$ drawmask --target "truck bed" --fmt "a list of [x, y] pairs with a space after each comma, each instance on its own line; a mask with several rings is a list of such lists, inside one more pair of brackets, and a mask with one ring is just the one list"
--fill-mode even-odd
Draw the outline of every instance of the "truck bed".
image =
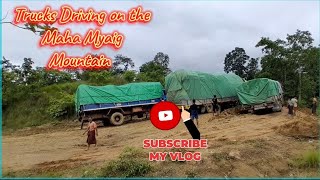
[[[223, 103], [232, 101], [236, 101], [238, 100], [237, 97], [230, 97], [226, 98], [220, 98], [216, 99], [218, 100], [218, 103]], [[206, 104], [210, 104], [214, 103], [212, 101], [213, 98], [208, 99], [198, 100], [196, 98], [196, 104], [199, 105]], [[178, 103], [175, 104], [179, 105], [183, 105], [187, 106], [188, 105], [192, 105], [192, 100], [184, 100]]]
[[85, 113], [85, 111], [91, 111], [107, 109], [117, 108], [126, 107], [137, 106], [146, 105], [155, 104], [161, 101], [161, 98], [157, 98], [157, 99], [144, 100], [140, 101], [125, 102], [117, 103], [112, 103], [94, 104], [84, 105], [83, 104], [82, 109]]

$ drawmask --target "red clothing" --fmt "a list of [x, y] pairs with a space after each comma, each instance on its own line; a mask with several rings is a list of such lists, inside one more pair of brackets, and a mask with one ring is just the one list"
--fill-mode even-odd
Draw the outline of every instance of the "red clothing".
[[88, 135], [87, 142], [89, 144], [96, 144], [96, 140], [95, 131], [88, 131]]

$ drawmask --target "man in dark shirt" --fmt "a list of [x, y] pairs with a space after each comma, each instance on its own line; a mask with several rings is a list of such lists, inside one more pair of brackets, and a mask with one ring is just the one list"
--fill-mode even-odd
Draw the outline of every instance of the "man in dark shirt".
[[215, 94], [213, 100], [212, 98], [213, 104], [213, 113], [215, 116], [215, 114], [218, 109], [218, 103], [216, 95]]
[[189, 111], [190, 109], [191, 118], [192, 120], [196, 120], [197, 128], [198, 126], [198, 107], [195, 103], [195, 101], [193, 98], [193, 104], [190, 106]]

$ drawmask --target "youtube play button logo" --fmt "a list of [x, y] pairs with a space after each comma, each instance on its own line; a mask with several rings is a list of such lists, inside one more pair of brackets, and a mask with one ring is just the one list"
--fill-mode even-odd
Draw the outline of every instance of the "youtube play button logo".
[[158, 117], [160, 121], [169, 121], [173, 120], [173, 113], [170, 109], [170, 111], [159, 111], [158, 113]]
[[157, 128], [163, 130], [169, 130], [177, 126], [180, 120], [180, 111], [177, 106], [173, 103], [166, 101], [162, 102], [160, 102], [154, 105], [151, 110], [150, 115], [150, 119], [153, 125]]

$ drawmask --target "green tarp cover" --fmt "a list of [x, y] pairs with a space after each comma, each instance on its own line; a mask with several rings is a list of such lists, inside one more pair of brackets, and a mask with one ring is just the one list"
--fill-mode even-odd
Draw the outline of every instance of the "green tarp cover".
[[237, 92], [238, 96], [239, 99], [242, 104], [247, 105], [259, 104], [267, 102], [270, 97], [276, 96], [280, 94], [281, 93], [283, 93], [282, 88], [279, 82], [266, 78], [257, 78], [259, 79], [254, 79], [246, 82], [237, 88]]
[[237, 87], [243, 83], [243, 80], [238, 76], [232, 73], [228, 74], [215, 75], [206, 73], [193, 71], [180, 70], [171, 73], [165, 77], [165, 87], [167, 94], [167, 99], [176, 103], [180, 103], [183, 100], [193, 100], [191, 99], [199, 100], [212, 99], [214, 94], [218, 98], [222, 98], [237, 97], [236, 87]]
[[158, 82], [143, 82], [139, 83], [133, 83], [117, 86], [114, 85], [98, 86], [80, 85], [77, 90], [75, 98], [76, 109], [79, 110], [80, 105], [97, 104], [106, 103], [114, 103], [129, 102], [143, 100], [148, 100], [152, 99], [161, 98], [163, 93], [163, 86]]

